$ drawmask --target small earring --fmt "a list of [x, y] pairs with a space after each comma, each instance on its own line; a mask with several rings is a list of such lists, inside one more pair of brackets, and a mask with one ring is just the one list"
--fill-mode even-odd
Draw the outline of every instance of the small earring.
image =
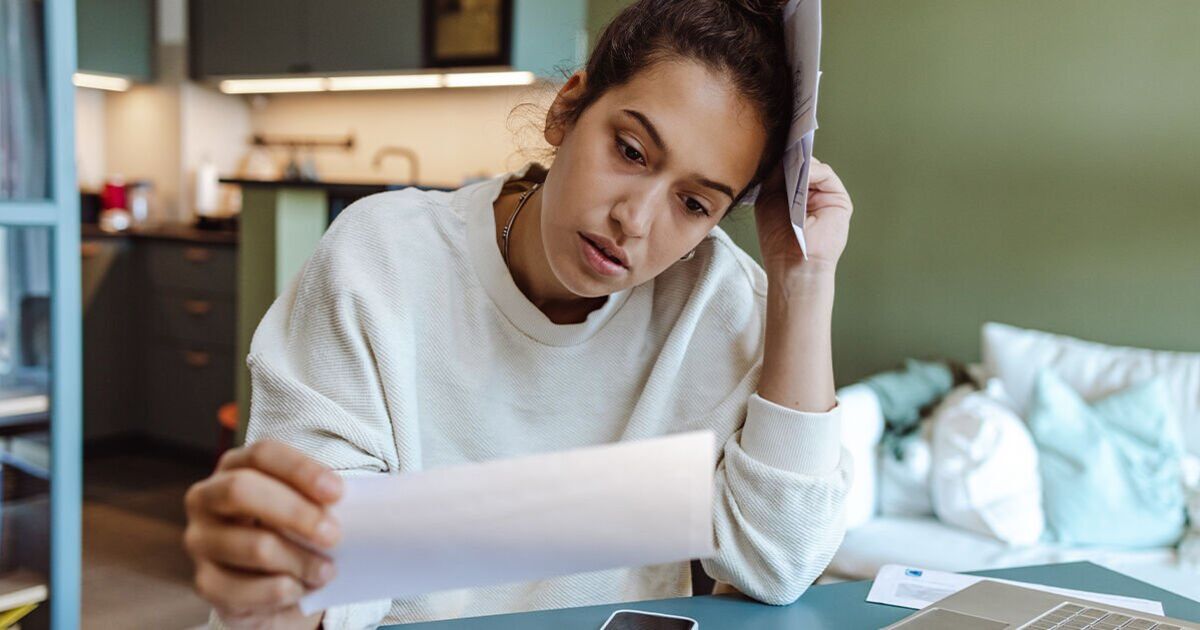
[[695, 249], [694, 249], [690, 251], [687, 254], [679, 259], [682, 261], [687, 261], [693, 259], [695, 255]]

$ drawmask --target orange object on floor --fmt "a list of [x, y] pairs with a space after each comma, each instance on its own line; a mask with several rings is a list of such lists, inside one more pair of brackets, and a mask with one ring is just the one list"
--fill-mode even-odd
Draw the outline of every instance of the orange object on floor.
[[218, 421], [221, 427], [227, 430], [236, 432], [238, 421], [238, 407], [236, 402], [229, 402], [220, 407], [218, 413]]
[[222, 454], [231, 447], [238, 427], [238, 406], [236, 402], [230, 402], [222, 405], [219, 409], [217, 415], [219, 427], [217, 456], [218, 460]]

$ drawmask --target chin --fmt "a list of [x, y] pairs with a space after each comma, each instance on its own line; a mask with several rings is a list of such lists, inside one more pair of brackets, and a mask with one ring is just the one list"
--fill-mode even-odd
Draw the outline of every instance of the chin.
[[577, 271], [567, 278], [560, 276], [560, 282], [572, 293], [583, 298], [595, 298], [607, 296], [620, 291], [624, 287], [588, 277], [585, 272]]
[[584, 263], [571, 254], [561, 254], [557, 257], [552, 259], [550, 266], [557, 279], [571, 293], [582, 298], [595, 298], [607, 296], [625, 289], [624, 282], [609, 281], [593, 276], [587, 269], [583, 268]]

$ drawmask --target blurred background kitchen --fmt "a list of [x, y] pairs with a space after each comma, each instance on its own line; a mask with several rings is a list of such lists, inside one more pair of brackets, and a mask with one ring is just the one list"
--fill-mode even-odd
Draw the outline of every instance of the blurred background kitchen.
[[[0, 469], [0, 610], [30, 610], [25, 627], [142, 628], [188, 628], [204, 623], [208, 609], [190, 589], [191, 567], [180, 546], [183, 491], [240, 439], [249, 393], [243, 359], [255, 324], [339, 211], [363, 195], [409, 186], [449, 190], [541, 158], [540, 115], [564, 75], [582, 64], [598, 32], [627, 0], [0, 0], [4, 90], [0, 100]], [[837, 384], [846, 386], [912, 356], [978, 360], [981, 323], [993, 319], [1115, 344], [1181, 352], [1200, 352], [1200, 122], [1200, 5], [1185, 0], [964, 3], [955, 0], [841, 1], [826, 3], [818, 156], [837, 168], [857, 202], [854, 231], [840, 270], [835, 329]], [[752, 216], [746, 211], [723, 223], [740, 245], [757, 256]]]

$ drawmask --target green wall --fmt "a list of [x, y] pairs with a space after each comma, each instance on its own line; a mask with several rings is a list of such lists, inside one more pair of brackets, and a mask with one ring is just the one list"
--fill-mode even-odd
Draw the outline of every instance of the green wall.
[[990, 319], [1112, 343], [1200, 352], [1200, 3], [1185, 0], [993, 1], [932, 0], [891, 2], [840, 0], [826, 3], [817, 155], [835, 167], [851, 190], [856, 206], [850, 245], [840, 269], [834, 333], [838, 383], [847, 383], [912, 355], [978, 359], [979, 325]]
[[630, 4], [630, 0], [588, 0], [587, 7], [587, 26], [589, 37], [589, 45], [593, 47], [598, 36], [605, 26], [621, 9]]
[[[1189, 0], [988, 1], [938, 0], [838, 0], [824, 3], [823, 71], [815, 155], [833, 165], [850, 189], [856, 207], [849, 246], [839, 270], [834, 336], [837, 379], [840, 385], [897, 365], [906, 356], [979, 360], [979, 325], [991, 319], [1110, 343], [1200, 352], [1200, 2]], [[725, 228], [754, 253], [753, 218], [746, 212]], [[589, 9], [593, 26], [626, 2], [593, 0]]]

